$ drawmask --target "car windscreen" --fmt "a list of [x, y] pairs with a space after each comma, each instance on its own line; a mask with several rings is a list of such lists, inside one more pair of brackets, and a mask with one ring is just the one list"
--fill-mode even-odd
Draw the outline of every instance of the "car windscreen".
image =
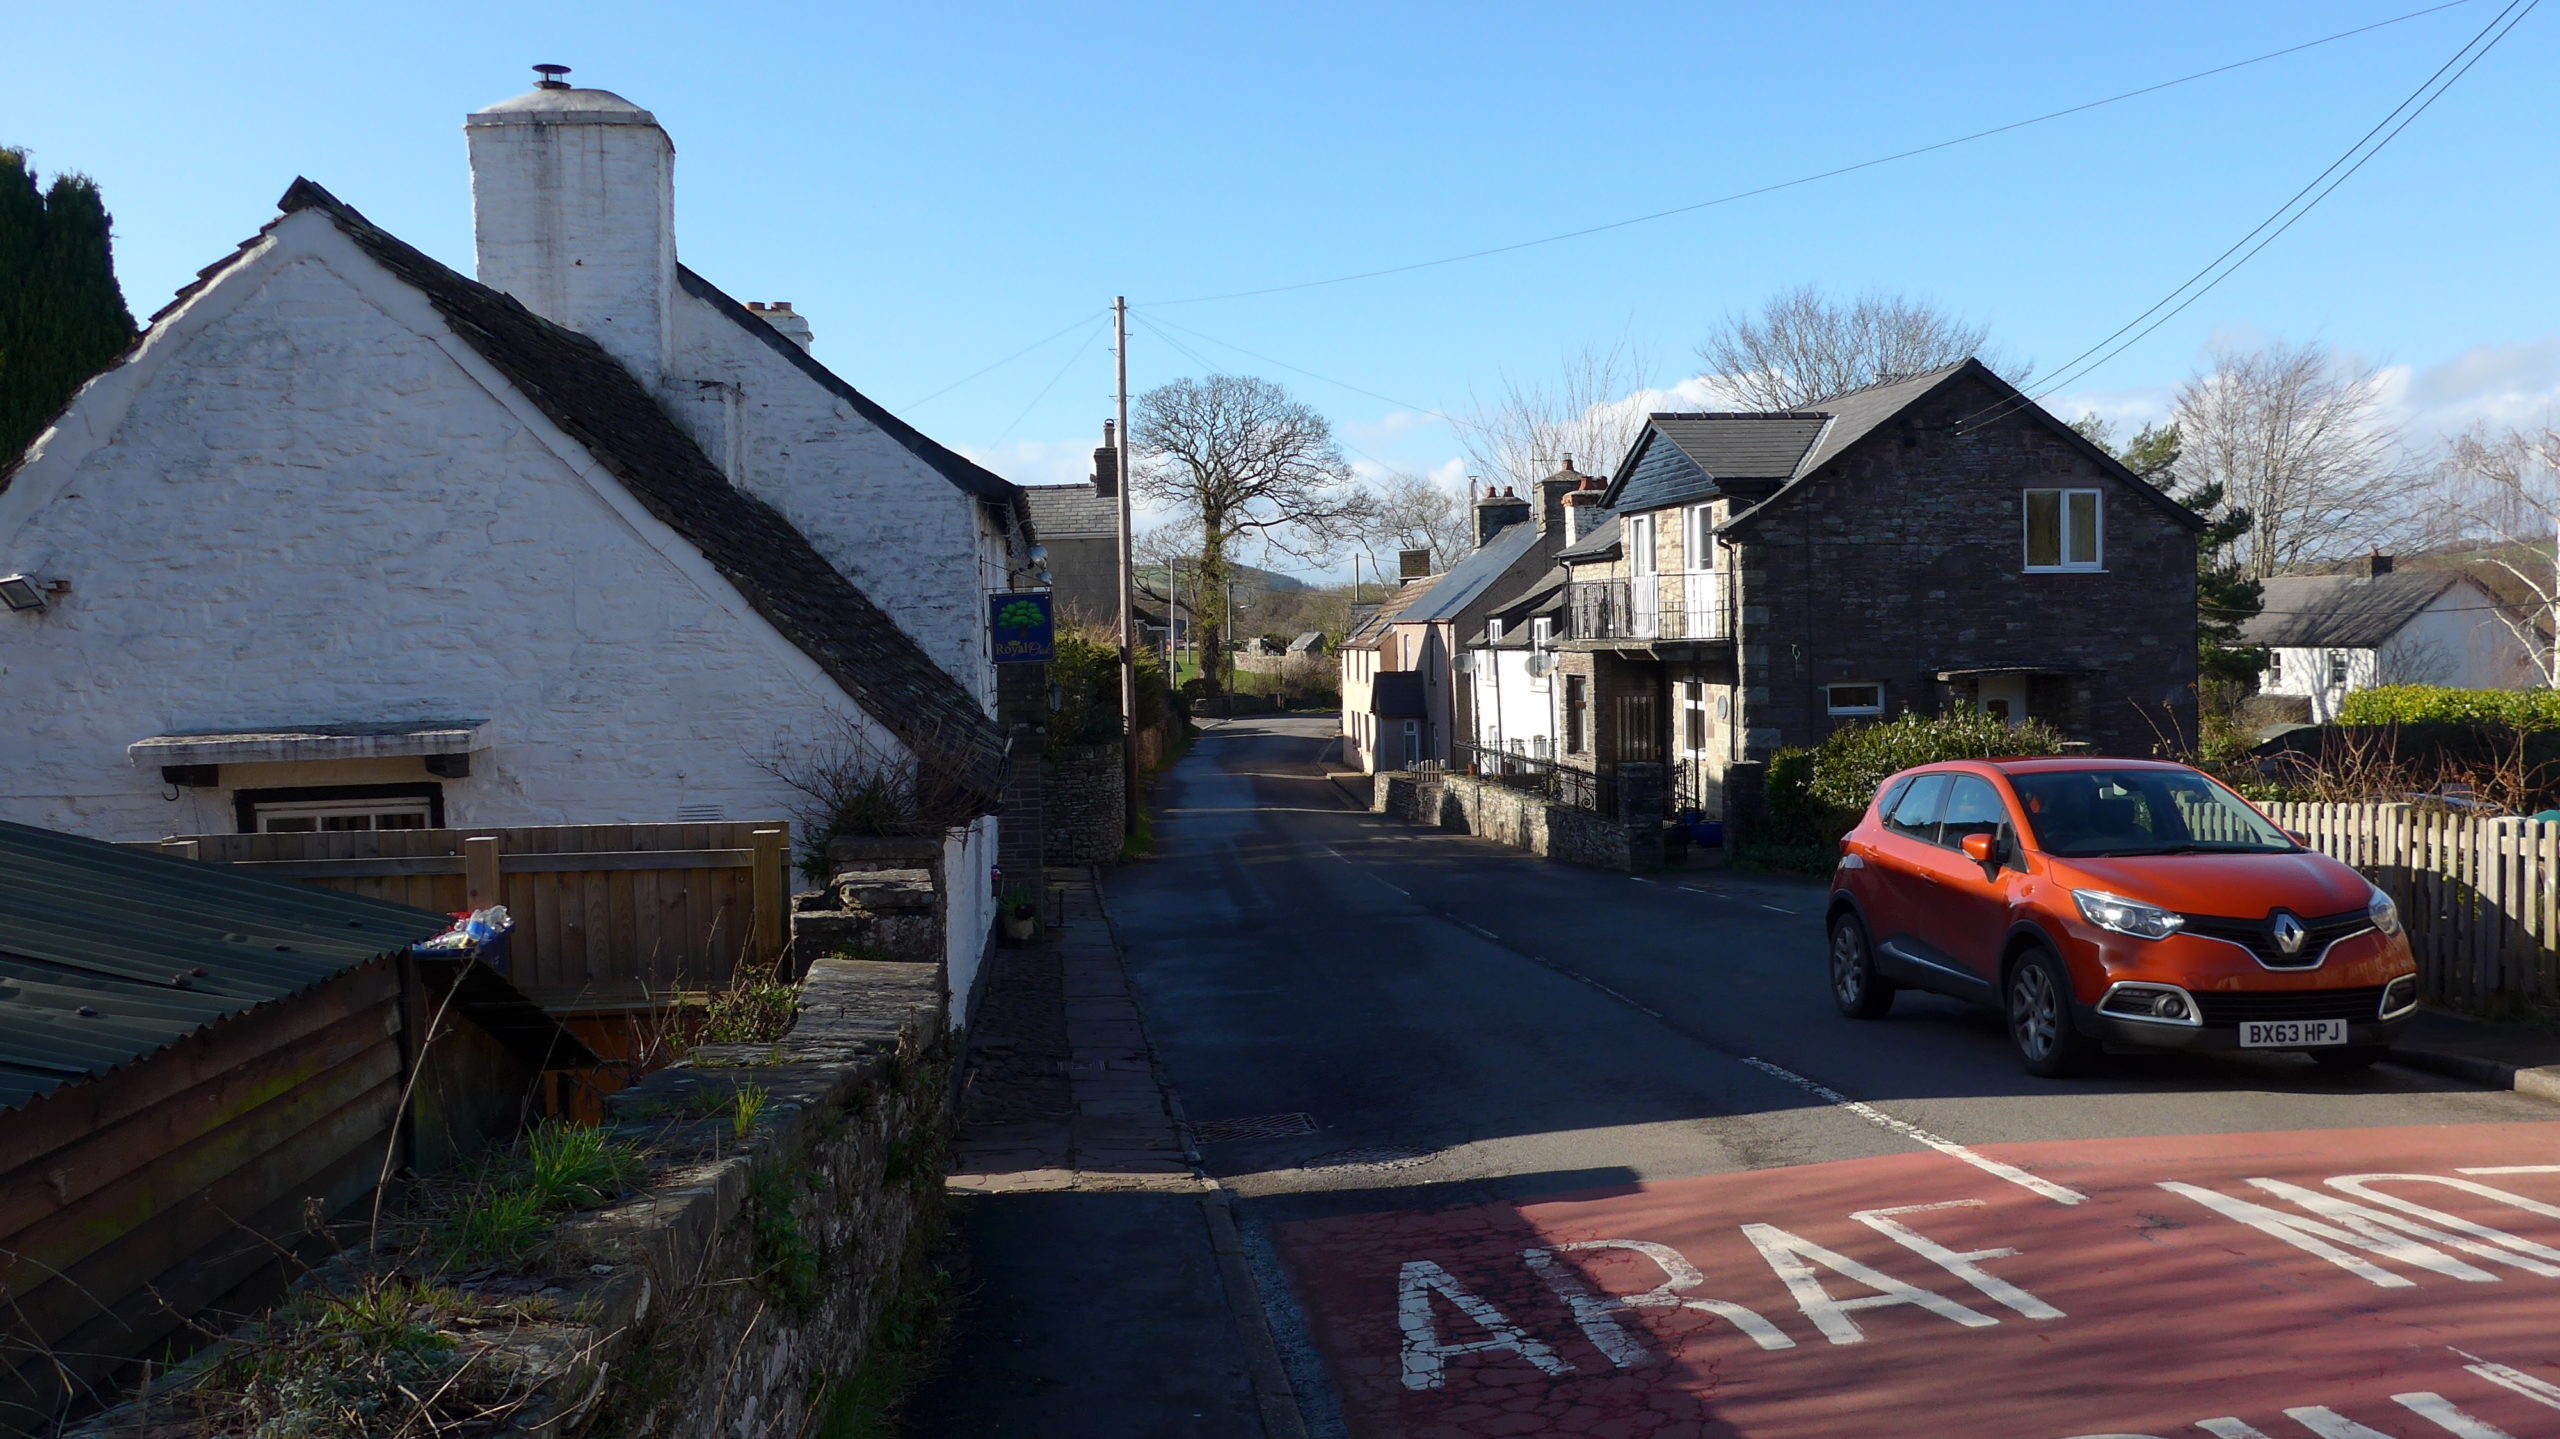
[[2285, 835], [2230, 792], [2201, 775], [2177, 770], [2059, 770], [2010, 776], [2038, 848], [2049, 854], [2074, 857], [2183, 853], [2282, 853], [2298, 848]]

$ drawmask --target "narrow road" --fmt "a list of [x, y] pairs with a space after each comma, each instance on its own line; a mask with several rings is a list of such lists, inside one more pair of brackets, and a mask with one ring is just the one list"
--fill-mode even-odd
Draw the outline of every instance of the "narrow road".
[[1709, 871], [1642, 879], [1564, 866], [1351, 810], [1321, 774], [1331, 719], [1279, 718], [1214, 726], [1159, 790], [1158, 859], [1119, 870], [1107, 892], [1160, 1055], [1215, 1176], [1230, 1188], [1312, 1430], [1375, 1439], [1512, 1434], [1831, 1436], [1868, 1434], [2321, 1436], [2560, 1435], [2560, 1109], [2393, 1068], [2338, 1075], [2291, 1056], [2119, 1058], [2087, 1081], [2041, 1082], [2021, 1074], [1994, 1017], [1910, 995], [1888, 1022], [1852, 1025], [1828, 1005], [1816, 887]]

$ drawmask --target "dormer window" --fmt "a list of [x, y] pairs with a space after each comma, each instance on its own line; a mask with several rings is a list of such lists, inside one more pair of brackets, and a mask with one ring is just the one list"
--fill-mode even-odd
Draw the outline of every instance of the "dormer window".
[[1539, 617], [1532, 620], [1531, 642], [1532, 648], [1542, 651], [1552, 649], [1552, 634], [1553, 622], [1551, 618]]
[[1499, 643], [1503, 637], [1505, 630], [1504, 621], [1498, 618], [1490, 618], [1487, 622], [1486, 638], [1488, 643]]

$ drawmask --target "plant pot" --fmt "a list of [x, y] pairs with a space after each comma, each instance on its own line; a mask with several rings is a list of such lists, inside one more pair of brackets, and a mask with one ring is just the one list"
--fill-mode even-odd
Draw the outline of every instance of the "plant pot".
[[1037, 933], [1038, 921], [1035, 914], [1009, 914], [1002, 915], [1000, 922], [1000, 931], [1004, 939], [1016, 944], [1027, 942]]

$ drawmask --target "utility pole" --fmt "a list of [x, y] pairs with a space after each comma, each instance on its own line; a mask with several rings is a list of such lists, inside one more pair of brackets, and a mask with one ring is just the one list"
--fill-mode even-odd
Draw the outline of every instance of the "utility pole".
[[1134, 559], [1132, 519], [1127, 348], [1127, 308], [1124, 296], [1115, 298], [1113, 307], [1116, 384], [1115, 464], [1117, 479], [1117, 522], [1119, 553], [1119, 647], [1121, 712], [1123, 716], [1124, 835], [1136, 835], [1140, 808], [1135, 669]]

